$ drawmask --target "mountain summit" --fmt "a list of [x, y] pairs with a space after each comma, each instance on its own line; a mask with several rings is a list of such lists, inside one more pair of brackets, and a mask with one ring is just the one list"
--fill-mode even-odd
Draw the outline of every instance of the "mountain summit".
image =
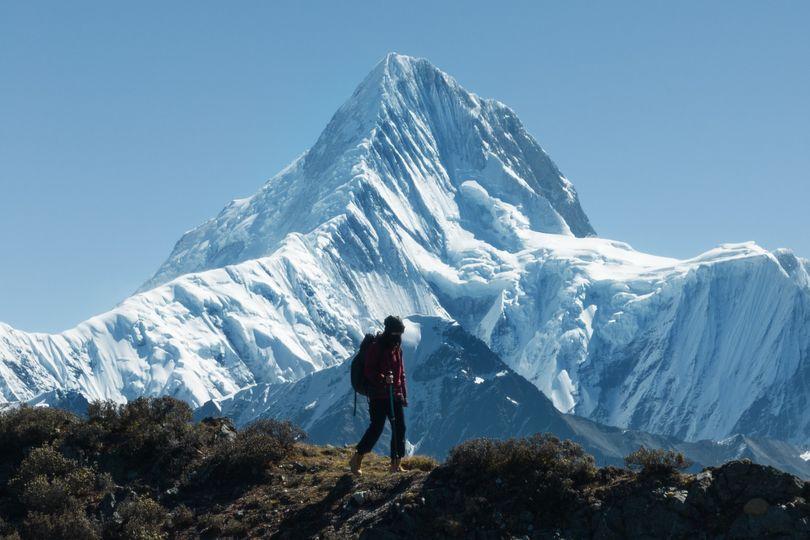
[[[236, 263], [269, 255], [290, 232], [306, 233], [333, 219], [367, 219], [371, 214], [397, 221], [406, 233], [429, 251], [442, 251], [464, 222], [476, 222], [481, 197], [498, 199], [527, 228], [541, 232], [583, 236], [595, 234], [578, 201], [576, 191], [509, 108], [497, 101], [482, 99], [469, 92], [427, 60], [390, 53], [369, 74], [331, 120], [312, 148], [263, 186], [258, 193], [249, 198], [231, 202], [218, 216], [182, 236], [169, 258], [140, 290], [146, 290], [183, 274]], [[473, 231], [490, 240], [505, 234], [498, 227], [492, 226]], [[516, 248], [515, 243], [502, 238], [494, 244], [501, 248]]]

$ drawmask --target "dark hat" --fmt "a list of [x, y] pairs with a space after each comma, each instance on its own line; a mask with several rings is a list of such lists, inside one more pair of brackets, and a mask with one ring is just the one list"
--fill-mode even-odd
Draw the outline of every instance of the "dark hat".
[[385, 318], [384, 323], [384, 328], [386, 332], [404, 332], [405, 326], [403, 322], [399, 316], [390, 315]]

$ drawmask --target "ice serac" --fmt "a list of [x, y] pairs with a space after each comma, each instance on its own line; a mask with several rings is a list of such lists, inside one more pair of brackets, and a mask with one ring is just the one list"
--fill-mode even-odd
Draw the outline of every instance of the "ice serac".
[[[426, 249], [438, 252], [458, 235], [459, 223], [476, 224], [484, 197], [495, 198], [516, 211], [531, 230], [585, 236], [595, 234], [572, 186], [508, 107], [494, 100], [483, 99], [471, 93], [426, 60], [391, 53], [380, 62], [333, 117], [313, 147], [251, 197], [233, 201], [218, 216], [185, 234], [155, 276], [140, 288], [146, 290], [182, 274], [233, 264], [271, 254], [290, 232], [306, 233], [332, 219], [379, 217], [400, 228]], [[511, 244], [508, 230], [495, 244]]]
[[[518, 371], [541, 388], [559, 408], [612, 425], [672, 435], [689, 440], [722, 438], [735, 433], [793, 441], [802, 444], [810, 443], [810, 418], [805, 412], [810, 395], [810, 290], [807, 286], [806, 264], [785, 250], [772, 253], [751, 243], [726, 245], [690, 260], [644, 264], [632, 254], [613, 268], [609, 259], [555, 256], [546, 260], [543, 270], [522, 275], [528, 292], [518, 305], [508, 305], [491, 334], [490, 344]], [[531, 313], [539, 313], [539, 318], [526, 320]]]
[[142, 395], [173, 395], [198, 405], [245, 389], [290, 383], [346, 360], [362, 335], [390, 313], [453, 319], [545, 394], [557, 409], [617, 426], [691, 440], [722, 439], [737, 434], [783, 440], [810, 447], [810, 291], [807, 262], [787, 250], [767, 251], [752, 243], [724, 245], [692, 259], [679, 260], [640, 253], [624, 243], [595, 237], [571, 186], [506, 106], [473, 95], [426, 61], [390, 54], [378, 65], [332, 119], [313, 147], [251, 197], [232, 202], [215, 218], [185, 235], [151, 282], [119, 306], [58, 335], [29, 334], [0, 325], [0, 402], [27, 401], [54, 390], [119, 401]]

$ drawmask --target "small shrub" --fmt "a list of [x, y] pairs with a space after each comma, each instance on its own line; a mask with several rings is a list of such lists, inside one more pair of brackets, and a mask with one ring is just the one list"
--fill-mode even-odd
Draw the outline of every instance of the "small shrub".
[[109, 472], [121, 483], [134, 473], [150, 483], [161, 485], [170, 484], [177, 480], [198, 455], [203, 444], [199, 427], [192, 423], [192, 412], [190, 406], [184, 402], [168, 397], [154, 398], [140, 398], [121, 406], [109, 401], [92, 403], [88, 410], [88, 421], [77, 427], [64, 444], [89, 458], [98, 460], [100, 467]]
[[418, 470], [426, 472], [430, 472], [438, 466], [438, 462], [434, 459], [432, 457], [420, 455], [416, 455], [402, 459], [401, 464], [404, 469], [409, 470]]
[[621, 478], [627, 477], [628, 473], [627, 469], [614, 466], [606, 466], [598, 469], [596, 475], [595, 482], [600, 485], [608, 485]]
[[29, 509], [42, 512], [49, 514], [55, 514], [77, 506], [77, 502], [75, 498], [71, 496], [70, 489], [65, 481], [60, 478], [49, 480], [43, 476], [36, 476], [25, 484], [20, 491], [20, 501]]
[[94, 472], [86, 467], [80, 467], [77, 462], [66, 458], [49, 445], [32, 450], [22, 462], [18, 473], [9, 482], [10, 489], [18, 495], [19, 499], [28, 509], [51, 514], [61, 513], [80, 506], [79, 499], [91, 493], [97, 485]]
[[12, 483], [26, 482], [37, 476], [43, 475], [49, 478], [61, 477], [65, 476], [78, 466], [77, 462], [67, 458], [51, 446], [41, 446], [32, 450], [21, 463], [18, 473], [12, 480]]
[[226, 417], [206, 417], [197, 424], [204, 446], [210, 446], [220, 442], [230, 440], [236, 435], [237, 431], [232, 421]]
[[671, 450], [655, 449], [650, 449], [642, 446], [624, 458], [625, 463], [628, 468], [632, 470], [640, 470], [642, 474], [651, 475], [663, 475], [670, 474], [678, 470], [686, 469], [692, 465], [692, 462], [685, 457], [681, 452], [676, 452]]
[[445, 465], [435, 471], [437, 479], [448, 473], [456, 483], [463, 484], [457, 488], [468, 497], [481, 496], [485, 498], [493, 495], [493, 491], [497, 491], [497, 499], [510, 501], [510, 512], [516, 515], [525, 510], [539, 516], [549, 524], [559, 525], [566, 512], [582, 505], [580, 487], [593, 481], [597, 472], [593, 457], [585, 453], [579, 445], [568, 440], [562, 441], [548, 434], [537, 434], [530, 437], [503, 441], [487, 439], [473, 439], [454, 447], [451, 451]]
[[92, 402], [88, 405], [87, 416], [89, 421], [99, 422], [103, 424], [111, 425], [117, 421], [120, 415], [122, 409], [122, 405], [116, 402], [109, 400], [100, 400]]
[[115, 531], [111, 531], [111, 536], [125, 540], [158, 540], [166, 537], [163, 527], [168, 518], [168, 513], [160, 504], [151, 498], [138, 496], [132, 499], [127, 500], [120, 505], [118, 511], [121, 521], [120, 525]]
[[98, 401], [89, 403], [87, 421], [79, 423], [66, 438], [65, 445], [71, 449], [92, 458], [104, 450], [114, 432], [120, 429], [119, 422], [122, 406], [112, 401]]
[[487, 439], [472, 439], [452, 448], [446, 464], [464, 475], [481, 478], [493, 478], [497, 476], [512, 478], [528, 478], [539, 475], [551, 475], [569, 480], [574, 484], [581, 485], [593, 480], [596, 473], [595, 460], [577, 444], [569, 440], [561, 441], [550, 434], [536, 434], [529, 437], [502, 441]]
[[100, 538], [99, 527], [86, 516], [82, 508], [71, 508], [59, 514], [50, 514], [38, 512], [30, 512], [24, 521], [22, 527], [24, 538], [34, 540], [73, 540], [77, 539], [92, 540]]
[[190, 508], [183, 504], [181, 504], [172, 510], [169, 516], [169, 525], [171, 529], [175, 530], [190, 526], [194, 524], [195, 516], [194, 512]]
[[261, 419], [253, 422], [245, 427], [240, 434], [247, 438], [257, 436], [267, 436], [275, 441], [276, 454], [272, 457], [273, 461], [279, 461], [288, 455], [292, 450], [296, 442], [302, 441], [306, 439], [306, 433], [302, 430], [288, 421], [279, 421], [271, 419]]
[[69, 412], [58, 409], [45, 407], [31, 407], [27, 405], [22, 406], [0, 412], [0, 463], [11, 469], [16, 467], [30, 448], [52, 443], [64, 436], [69, 429], [80, 422], [79, 418]]
[[263, 480], [265, 468], [272, 463], [277, 463], [289, 455], [297, 441], [303, 440], [306, 436], [304, 432], [287, 421], [282, 422], [270, 419], [263, 419], [249, 425], [237, 434], [233, 440], [219, 442], [200, 467], [195, 483], [253, 483]]

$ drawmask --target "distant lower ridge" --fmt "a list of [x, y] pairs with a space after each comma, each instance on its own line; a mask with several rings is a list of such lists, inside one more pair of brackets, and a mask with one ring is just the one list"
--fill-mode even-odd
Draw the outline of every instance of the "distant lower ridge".
[[632, 469], [594, 466], [594, 459], [577, 444], [544, 434], [509, 440], [472, 439], [453, 448], [442, 464], [418, 455], [404, 460], [405, 473], [390, 474], [386, 459], [374, 454], [366, 457], [361, 478], [347, 471], [352, 448], [305, 444], [305, 434], [291, 424], [263, 418], [237, 431], [229, 419], [210, 417], [194, 423], [189, 405], [171, 398], [138, 399], [124, 406], [92, 402], [85, 420], [63, 410], [25, 406], [0, 412], [0, 538], [336, 538], [497, 538], [760, 537], [805, 538], [810, 534], [810, 483], [771, 467], [740, 460], [686, 475], [681, 470], [689, 464], [675, 452], [639, 451], [627, 460]]

